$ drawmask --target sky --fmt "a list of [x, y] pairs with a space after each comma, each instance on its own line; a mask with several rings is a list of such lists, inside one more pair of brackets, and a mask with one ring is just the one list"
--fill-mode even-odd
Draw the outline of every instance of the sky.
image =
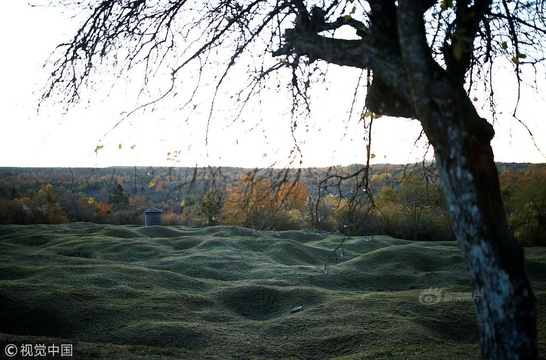
[[[364, 123], [349, 115], [359, 72], [333, 68], [326, 82], [315, 89], [311, 99], [313, 110], [310, 116], [293, 119], [290, 115], [290, 95], [283, 91], [265, 91], [248, 114], [236, 121], [221, 118], [223, 113], [229, 114], [233, 104], [222, 100], [216, 106], [216, 116], [207, 123], [207, 107], [194, 113], [181, 108], [180, 99], [174, 97], [152, 110], [136, 114], [115, 125], [137, 105], [135, 84], [129, 80], [114, 89], [99, 86], [89, 92], [92, 102], [77, 105], [64, 114], [64, 105], [47, 103], [38, 114], [37, 107], [41, 91], [47, 82], [48, 72], [42, 67], [57, 44], [69, 39], [76, 29], [79, 20], [61, 12], [59, 8], [33, 7], [23, 0], [5, 2], [0, 17], [0, 105], [0, 167], [96, 167], [140, 165], [145, 166], [236, 166], [244, 167], [295, 166], [309, 167], [365, 163], [366, 147]], [[526, 129], [513, 116], [515, 79], [501, 67], [495, 75], [502, 85], [496, 91], [499, 96], [497, 111], [498, 120], [494, 124], [497, 134], [493, 142], [496, 162], [546, 162], [546, 147], [545, 94], [524, 90], [518, 114], [535, 136], [534, 144]], [[372, 140], [373, 163], [405, 163], [419, 161], [432, 153], [420, 135], [420, 125], [414, 120], [383, 117], [374, 121]], [[492, 119], [489, 108], [477, 101], [478, 112], [487, 119]], [[241, 87], [235, 75], [230, 81], [229, 88]], [[291, 131], [294, 119], [298, 124], [296, 131]], [[211, 97], [203, 92], [203, 104]], [[103, 72], [104, 77], [112, 76]]]

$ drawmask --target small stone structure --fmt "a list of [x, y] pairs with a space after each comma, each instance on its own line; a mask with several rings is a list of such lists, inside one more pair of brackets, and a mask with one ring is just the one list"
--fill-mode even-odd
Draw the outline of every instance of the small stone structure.
[[153, 207], [144, 211], [145, 217], [145, 226], [161, 225], [162, 213], [163, 211], [157, 208]]

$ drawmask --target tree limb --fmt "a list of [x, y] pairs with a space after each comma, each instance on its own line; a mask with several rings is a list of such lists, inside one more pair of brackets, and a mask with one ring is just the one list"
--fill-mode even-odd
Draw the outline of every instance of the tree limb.
[[[302, 33], [292, 29], [288, 29], [285, 34], [286, 45], [278, 51], [274, 52], [273, 56], [288, 55], [294, 53], [307, 56], [312, 61], [319, 59], [334, 64], [362, 69], [371, 69], [375, 77], [380, 79], [386, 85], [385, 89], [380, 89], [374, 93], [372, 92], [367, 105], [375, 112], [387, 115], [409, 117], [416, 115], [408, 105], [409, 84], [399, 55], [395, 52], [390, 52], [374, 45], [375, 39], [371, 36], [365, 36], [360, 40], [348, 40], [331, 38], [315, 34]], [[381, 97], [387, 89], [397, 95], [393, 98]]]

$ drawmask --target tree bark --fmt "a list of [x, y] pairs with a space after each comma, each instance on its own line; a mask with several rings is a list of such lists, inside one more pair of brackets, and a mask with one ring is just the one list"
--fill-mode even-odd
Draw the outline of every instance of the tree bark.
[[[480, 330], [483, 359], [537, 358], [536, 301], [525, 271], [523, 250], [508, 228], [501, 199], [498, 175], [489, 139], [470, 129], [462, 118], [464, 116], [479, 118], [477, 114], [460, 114], [456, 112], [437, 111], [432, 113], [435, 125], [426, 124], [427, 134], [434, 144], [437, 162], [453, 221], [455, 232], [470, 278], [477, 299], [476, 306], [478, 323]], [[423, 123], [433, 120], [431, 116], [424, 118]]]
[[[470, 279], [477, 299], [476, 306], [478, 322], [481, 334], [482, 358], [493, 359], [537, 358], [536, 302], [525, 272], [523, 250], [511, 233], [506, 222], [501, 198], [497, 172], [489, 140], [480, 138], [463, 126], [451, 127], [447, 134], [429, 133], [439, 148], [436, 154], [441, 176], [454, 224], [454, 228], [461, 251], [469, 272]], [[445, 123], [461, 123], [448, 114], [444, 113], [439, 115]]]
[[481, 341], [482, 358], [495, 359], [537, 358], [537, 316], [536, 301], [525, 271], [523, 249], [514, 237], [508, 227], [502, 202], [497, 171], [490, 142], [494, 134], [492, 126], [479, 116], [460, 83], [453, 81], [449, 74], [438, 66], [431, 57], [426, 41], [422, 13], [410, 0], [400, 0], [399, 5], [399, 32], [402, 55], [411, 90], [412, 100], [422, 126], [434, 148], [440, 174], [462, 256], [467, 266], [472, 286], [477, 297], [476, 308]]

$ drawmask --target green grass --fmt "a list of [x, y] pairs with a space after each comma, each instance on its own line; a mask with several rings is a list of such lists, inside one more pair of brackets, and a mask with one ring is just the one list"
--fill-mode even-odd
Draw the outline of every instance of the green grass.
[[[157, 359], [195, 358], [218, 359], [310, 358], [317, 359], [372, 359], [479, 358], [478, 334], [472, 301], [441, 302], [424, 306], [419, 300], [422, 289], [439, 288], [445, 292], [470, 292], [467, 277], [456, 243], [411, 242], [383, 236], [349, 238], [333, 256], [332, 251], [340, 244], [341, 236], [301, 231], [254, 233], [248, 229], [233, 227], [215, 227], [194, 230], [176, 227], [113, 226], [78, 223], [58, 226], [0, 226], [0, 344], [34, 342], [70, 342], [76, 344], [76, 358]], [[543, 310], [546, 291], [546, 249], [527, 248], [528, 270], [539, 301], [539, 326], [541, 345], [545, 344], [546, 318]]]

